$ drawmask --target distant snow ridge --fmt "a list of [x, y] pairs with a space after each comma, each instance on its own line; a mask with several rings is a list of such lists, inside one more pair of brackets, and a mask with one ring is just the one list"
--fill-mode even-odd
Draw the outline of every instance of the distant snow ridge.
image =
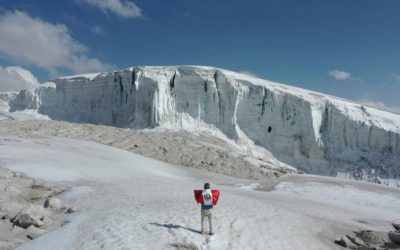
[[[218, 129], [229, 138], [241, 144], [252, 143], [270, 150], [278, 159], [310, 173], [328, 175], [343, 175], [363, 180], [393, 184], [400, 183], [400, 115], [383, 111], [326, 95], [264, 80], [247, 75], [211, 67], [187, 66], [169, 67], [136, 67], [114, 72], [66, 77], [54, 80], [55, 86], [49, 85], [30, 91], [22, 91], [9, 103], [11, 111], [27, 109], [34, 109], [52, 119], [136, 128], [152, 128], [162, 126], [190, 127], [190, 121], [196, 121], [200, 124], [208, 124]], [[188, 121], [181, 121], [188, 116], [192, 118]]]

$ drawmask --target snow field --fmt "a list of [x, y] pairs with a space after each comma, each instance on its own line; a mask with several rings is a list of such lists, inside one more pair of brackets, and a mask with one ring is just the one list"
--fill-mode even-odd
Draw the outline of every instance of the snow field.
[[[366, 184], [370, 190], [363, 190], [348, 182], [342, 186], [333, 185], [323, 178], [301, 184], [287, 180], [278, 185], [273, 192], [262, 192], [234, 186], [243, 180], [216, 174], [211, 179], [212, 188], [221, 189], [221, 200], [214, 210], [215, 219], [213, 224], [216, 234], [212, 237], [206, 237], [197, 233], [200, 228], [200, 211], [193, 198], [193, 189], [202, 187], [203, 183], [210, 180], [209, 173], [178, 167], [147, 158], [122, 150], [90, 142], [53, 137], [24, 139], [3, 139], [0, 144], [0, 159], [6, 163], [6, 167], [26, 173], [53, 185], [61, 184], [71, 186], [72, 190], [61, 196], [62, 203], [81, 208], [81, 212], [71, 216], [70, 222], [63, 227], [22, 246], [18, 249], [54, 249], [55, 244], [59, 249], [174, 249], [173, 245], [195, 246], [201, 249], [340, 249], [332, 242], [337, 236], [360, 228], [385, 229], [390, 227], [390, 221], [396, 219], [397, 215], [395, 209], [400, 203], [400, 196], [391, 189]], [[43, 167], [50, 171], [38, 171]]]

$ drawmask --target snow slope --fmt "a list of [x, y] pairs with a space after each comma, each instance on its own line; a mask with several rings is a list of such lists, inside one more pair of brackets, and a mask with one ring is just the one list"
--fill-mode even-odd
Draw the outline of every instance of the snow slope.
[[261, 158], [263, 154], [257, 149], [256, 145], [271, 151], [279, 160], [311, 173], [334, 176], [339, 175], [358, 179], [397, 185], [400, 178], [400, 115], [376, 109], [331, 96], [264, 80], [247, 75], [211, 67], [189, 66], [173, 66], [169, 67], [137, 67], [113, 72], [65, 77], [54, 80], [56, 87], [52, 86], [41, 87], [31, 91], [21, 91], [18, 96], [9, 102], [11, 111], [33, 109], [52, 119], [135, 128], [182, 128], [190, 130], [201, 128], [218, 130], [230, 139], [245, 147], [249, 154]]
[[177, 165], [203, 169], [213, 172], [242, 178], [255, 179], [274, 179], [278, 176], [288, 173], [296, 173], [296, 169], [286, 165], [278, 161], [270, 154], [270, 156], [265, 155], [264, 160], [255, 159], [250, 156], [234, 143], [227, 143], [225, 139], [220, 139], [207, 131], [186, 132], [181, 130], [175, 131], [155, 130], [141, 131], [114, 127], [89, 124], [80, 124], [51, 120], [39, 120], [19, 121], [14, 112], [7, 115], [18, 120], [6, 120], [0, 121], [0, 135], [12, 135], [18, 137], [25, 137], [56, 136], [84, 140], [88, 140], [126, 150], [144, 156]]
[[[255, 186], [246, 181], [192, 169], [180, 168], [114, 148], [90, 142], [51, 137], [25, 139], [8, 137], [0, 141], [0, 160], [6, 163], [6, 167], [20, 171], [54, 185], [68, 185], [73, 188], [60, 198], [64, 205], [81, 207], [81, 212], [70, 217], [70, 222], [61, 228], [19, 247], [19, 249], [174, 249], [179, 246], [189, 249], [305, 249], [341, 249], [332, 242], [339, 235], [358, 229], [390, 230], [390, 220], [397, 219], [400, 196], [395, 189], [373, 184], [362, 184], [338, 179], [314, 177], [311, 181], [299, 176], [285, 179], [274, 192], [261, 192], [246, 188], [246, 185]], [[216, 235], [212, 237], [203, 236], [197, 233], [200, 217], [199, 208], [194, 201], [192, 190], [201, 187], [205, 181], [211, 181], [212, 187], [220, 189], [222, 193], [219, 204], [214, 210]]]

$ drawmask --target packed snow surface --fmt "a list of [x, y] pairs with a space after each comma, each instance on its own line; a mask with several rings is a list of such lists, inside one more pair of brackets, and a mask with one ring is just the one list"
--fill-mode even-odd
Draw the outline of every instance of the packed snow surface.
[[16, 96], [8, 101], [10, 111], [32, 109], [53, 119], [84, 123], [102, 124], [120, 127], [139, 128], [183, 129], [194, 131], [200, 129], [218, 131], [247, 151], [250, 156], [262, 159], [265, 153], [260, 148], [268, 150], [279, 160], [310, 173], [335, 176], [340, 175], [363, 180], [396, 185], [400, 177], [400, 115], [365, 106], [342, 99], [217, 68], [194, 66], [172, 66], [168, 67], [135, 67], [119, 71], [59, 78], [54, 80], [55, 86], [47, 85], [31, 91], [22, 91]]
[[[310, 177], [298, 175], [284, 177], [274, 191], [268, 192], [256, 191], [249, 187], [257, 187], [257, 183], [187, 168], [181, 168], [134, 154], [129, 152], [92, 142], [52, 137], [24, 138], [15, 138], [7, 135], [0, 140], [0, 160], [9, 168], [23, 172], [52, 185], [62, 184], [72, 186], [71, 190], [61, 197], [62, 203], [68, 206], [78, 206], [81, 212], [71, 215], [69, 222], [61, 228], [18, 247], [17, 249], [173, 249], [177, 246], [188, 249], [293, 249], [341, 249], [332, 242], [339, 235], [359, 229], [390, 230], [390, 221], [398, 218], [398, 208], [400, 204], [400, 196], [396, 189], [380, 185], [355, 182], [325, 177]], [[215, 236], [204, 236], [198, 233], [200, 226], [200, 208], [194, 203], [193, 190], [201, 187], [205, 181], [210, 181], [213, 188], [222, 190], [219, 204], [213, 209]]]

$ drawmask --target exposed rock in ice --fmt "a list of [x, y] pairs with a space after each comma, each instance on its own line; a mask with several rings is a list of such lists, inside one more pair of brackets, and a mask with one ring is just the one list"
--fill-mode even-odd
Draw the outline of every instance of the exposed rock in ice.
[[61, 201], [59, 199], [55, 198], [47, 198], [44, 203], [44, 207], [46, 208], [59, 209], [61, 208]]
[[388, 235], [390, 240], [394, 243], [400, 245], [400, 232], [389, 232]]
[[385, 183], [397, 184], [400, 177], [400, 115], [380, 110], [326, 95], [212, 67], [186, 66], [174, 67], [135, 67], [120, 71], [60, 78], [54, 80], [55, 86], [48, 85], [39, 87], [31, 91], [23, 91], [9, 100], [10, 111], [33, 109], [53, 119], [89, 123], [135, 128], [171, 127], [188, 129], [196, 123], [194, 127], [215, 128], [240, 145], [245, 145], [251, 155], [260, 154], [260, 148], [268, 149], [280, 160], [311, 173], [335, 176], [339, 173], [353, 178]]
[[8, 112], [10, 107], [9, 108], [9, 103], [10, 101], [15, 99], [18, 94], [19, 93], [13, 92], [0, 92], [0, 120], [1, 118], [1, 114], [4, 112]]
[[43, 225], [44, 213], [41, 207], [37, 205], [31, 205], [27, 207], [26, 207], [19, 212], [11, 221], [14, 224], [23, 228], [26, 228], [32, 225], [36, 227], [39, 227]]

